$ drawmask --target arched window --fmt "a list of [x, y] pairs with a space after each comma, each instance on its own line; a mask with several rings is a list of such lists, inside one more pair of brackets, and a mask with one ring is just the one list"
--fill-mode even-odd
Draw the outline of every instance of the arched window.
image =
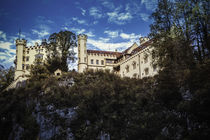
[[148, 54], [144, 54], [144, 63], [147, 63], [148, 61]]
[[127, 65], [126, 67], [126, 71], [128, 74], [129, 70], [129, 65]]
[[146, 76], [147, 75], [149, 74], [149, 68], [145, 68], [144, 71]]
[[133, 69], [136, 69], [136, 62], [134, 60], [132, 64], [133, 65]]

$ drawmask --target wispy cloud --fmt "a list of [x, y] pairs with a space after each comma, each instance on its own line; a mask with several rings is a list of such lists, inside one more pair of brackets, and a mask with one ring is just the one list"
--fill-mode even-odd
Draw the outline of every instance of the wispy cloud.
[[154, 11], [157, 5], [157, 2], [159, 1], [155, 0], [141, 0], [141, 4], [145, 5], [146, 9], [152, 11]]
[[110, 9], [114, 9], [115, 8], [114, 4], [110, 1], [104, 0], [103, 2], [102, 0], [102, 5], [107, 8]]
[[40, 40], [42, 39], [30, 39], [30, 37], [27, 41], [27, 46], [34, 46], [36, 42], [37, 43], [40, 45], [42, 41]]
[[3, 66], [7, 68], [12, 65], [13, 65], [13, 64], [15, 57], [16, 50], [14, 46], [13, 48], [14, 44], [15, 43], [7, 41], [7, 38], [6, 33], [5, 33], [2, 31], [0, 31], [0, 36], [1, 36], [0, 38], [4, 38], [2, 39], [4, 40], [0, 41], [0, 61]]
[[38, 16], [36, 19], [36, 22], [40, 24], [53, 24], [55, 22], [51, 20], [46, 17], [42, 16]]
[[115, 31], [107, 30], [103, 32], [108, 35], [108, 37], [114, 38], [118, 37], [119, 33], [119, 31], [117, 30]]
[[85, 33], [86, 30], [84, 29], [77, 28], [73, 27], [69, 28], [68, 27], [64, 27], [65, 31], [66, 30], [72, 31], [77, 33], [75, 34], [81, 34]]
[[95, 26], [98, 22], [99, 21], [94, 21], [93, 23]]
[[120, 33], [120, 36], [122, 39], [129, 40], [132, 42], [138, 42], [140, 37], [141, 37], [141, 34], [137, 34], [133, 33], [129, 34], [125, 33]]
[[86, 10], [82, 8], [81, 9], [81, 13], [84, 17], [86, 13]]
[[127, 11], [121, 12], [122, 6], [120, 6], [116, 8], [113, 12], [108, 12], [107, 14], [109, 23], [110, 22], [115, 23], [119, 25], [122, 25], [126, 23], [132, 19], [133, 19], [133, 17], [131, 13]]
[[84, 33], [89, 37], [94, 37], [95, 36], [92, 31], [88, 31], [90, 32]]
[[111, 41], [110, 40], [110, 38], [99, 37], [99, 40], [105, 42]]
[[84, 20], [80, 19], [76, 17], [74, 17], [71, 19], [79, 24], [87, 25], [87, 22]]
[[6, 40], [6, 33], [4, 33], [4, 32], [0, 30], [0, 39]]
[[148, 20], [149, 22], [149, 16], [151, 16], [145, 13], [140, 13], [141, 18], [142, 20], [147, 22]]
[[[131, 34], [125, 33], [124, 33], [121, 31], [116, 30], [116, 31], [107, 30], [103, 32], [109, 36], [105, 38], [103, 37], [99, 37], [99, 39], [89, 38], [87, 42], [89, 46], [94, 46], [94, 48], [99, 48], [101, 50], [115, 51], [117, 49], [118, 51], [122, 51], [126, 49], [131, 46], [134, 42], [139, 42], [139, 38], [142, 36], [140, 34], [130, 33]], [[109, 42], [114, 39], [112, 38], [116, 38], [117, 40], [121, 40], [123, 41], [117, 42]]]
[[41, 30], [39, 31], [35, 29], [32, 29], [32, 33], [36, 35], [40, 38], [42, 38], [50, 34], [49, 32], [45, 30]]
[[125, 42], [113, 43], [109, 43], [103, 40], [100, 40], [88, 39], [87, 43], [90, 45], [94, 45], [93, 46], [98, 48], [102, 50], [111, 51], [115, 51], [116, 49], [119, 50], [123, 50], [129, 47], [134, 43], [132, 42], [127, 41]]
[[93, 18], [98, 19], [102, 18], [103, 15], [100, 9], [99, 11], [99, 8], [95, 7], [91, 7], [89, 11], [89, 15], [95, 17]]

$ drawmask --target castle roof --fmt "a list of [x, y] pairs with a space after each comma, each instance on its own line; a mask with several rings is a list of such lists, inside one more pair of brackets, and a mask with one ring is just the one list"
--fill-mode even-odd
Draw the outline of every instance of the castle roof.
[[[87, 50], [87, 53], [91, 53], [102, 54], [114, 55], [118, 58], [120, 58], [124, 55], [126, 54], [127, 55], [132, 55], [142, 50], [151, 45], [152, 41], [153, 40], [149, 40], [139, 46], [137, 47], [136, 45], [138, 44], [134, 43], [133, 45], [122, 52], [105, 51], [95, 50]], [[131, 50], [131, 54], [127, 54], [129, 50], [130, 52]]]
[[148, 40], [150, 41], [146, 41], [146, 42], [142, 44], [138, 47], [132, 51], [132, 54], [134, 54], [144, 49], [152, 44], [152, 40]]
[[93, 50], [87, 50], [87, 53], [94, 53], [99, 54], [103, 54], [116, 55], [117, 57], [121, 55], [122, 53], [119, 52], [107, 51]]

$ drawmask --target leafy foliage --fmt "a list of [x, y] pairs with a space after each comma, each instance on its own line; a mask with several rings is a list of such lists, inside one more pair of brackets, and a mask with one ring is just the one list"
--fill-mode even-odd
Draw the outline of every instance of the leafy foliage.
[[6, 69], [2, 68], [4, 67], [0, 68], [0, 91], [2, 91], [6, 88], [12, 83], [14, 79], [14, 75], [15, 71], [14, 67], [11, 66], [9, 69]]
[[74, 49], [77, 45], [76, 40], [76, 35], [70, 31], [60, 31], [59, 33], [55, 33], [51, 34], [48, 40], [51, 42], [49, 43], [51, 44], [47, 45], [47, 50], [48, 48], [49, 52], [53, 52], [48, 56], [48, 61], [47, 59], [48, 65], [48, 69], [51, 73], [55, 71], [55, 70], [59, 68], [60, 69], [63, 71], [68, 71], [68, 62], [74, 62], [75, 60], [75, 56]]

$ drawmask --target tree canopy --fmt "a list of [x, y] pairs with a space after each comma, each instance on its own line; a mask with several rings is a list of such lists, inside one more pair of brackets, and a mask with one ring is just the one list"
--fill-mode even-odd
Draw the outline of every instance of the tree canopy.
[[63, 71], [68, 71], [68, 63], [70, 62], [74, 62], [76, 58], [75, 59], [75, 54], [74, 49], [77, 45], [76, 34], [70, 31], [60, 31], [59, 33], [55, 33], [51, 34], [48, 40], [49, 40], [50, 44], [46, 46], [49, 51], [50, 52], [47, 61], [48, 65], [47, 65], [50, 72], [54, 72], [55, 70], [59, 68], [60, 69]]

